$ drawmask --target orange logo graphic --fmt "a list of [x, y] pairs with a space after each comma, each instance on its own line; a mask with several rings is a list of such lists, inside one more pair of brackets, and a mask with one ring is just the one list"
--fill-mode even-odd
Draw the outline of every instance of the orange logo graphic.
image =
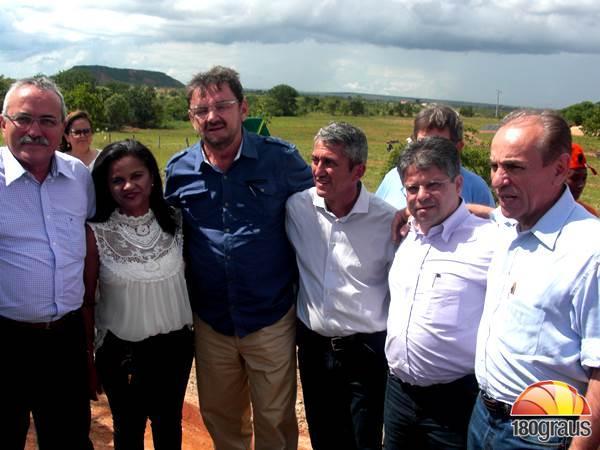
[[568, 384], [560, 381], [542, 381], [533, 384], [526, 388], [517, 399], [513, 405], [511, 411], [511, 415], [516, 416], [520, 416], [524, 415], [529, 416], [541, 416], [545, 415], [550, 416], [588, 416], [592, 414], [585, 398], [578, 394], [577, 390]]

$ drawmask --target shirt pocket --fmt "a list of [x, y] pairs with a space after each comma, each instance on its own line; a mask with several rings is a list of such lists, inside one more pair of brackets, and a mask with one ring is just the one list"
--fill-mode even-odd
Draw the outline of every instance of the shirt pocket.
[[271, 180], [260, 178], [250, 178], [240, 182], [244, 184], [240, 188], [247, 191], [249, 195], [244, 198], [238, 206], [245, 208], [249, 215], [262, 220], [269, 219], [275, 217], [282, 218], [284, 213], [285, 198], [280, 193], [276, 186]]
[[423, 281], [425, 290], [423, 295], [428, 298], [427, 310], [426, 314], [430, 322], [448, 329], [456, 328], [463, 319], [462, 312], [466, 305], [461, 302], [461, 294], [469, 287], [466, 281], [460, 276], [454, 273], [442, 272], [425, 272]]
[[65, 264], [76, 262], [81, 263], [86, 253], [84, 232], [85, 226], [83, 219], [83, 215], [78, 216], [67, 212], [55, 212], [55, 224], [57, 235], [57, 243], [60, 247], [62, 252], [67, 257]]
[[507, 348], [509, 352], [521, 355], [534, 355], [537, 351], [539, 343], [539, 336], [545, 315], [544, 311], [539, 309], [534, 305], [527, 304], [526, 300], [515, 296], [511, 294], [505, 301], [506, 303], [501, 306], [501, 313], [494, 320], [500, 330], [499, 337]]
[[187, 217], [199, 222], [206, 222], [208, 218], [215, 213], [216, 204], [211, 198], [209, 190], [204, 187], [197, 187], [199, 188], [187, 190], [180, 195], [180, 206], [183, 216]]

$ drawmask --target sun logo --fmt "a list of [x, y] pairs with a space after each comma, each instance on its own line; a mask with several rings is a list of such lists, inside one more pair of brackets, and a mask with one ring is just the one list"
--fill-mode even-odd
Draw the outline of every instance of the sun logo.
[[513, 405], [511, 411], [511, 415], [516, 416], [588, 416], [592, 414], [586, 400], [583, 396], [579, 395], [575, 388], [564, 382], [547, 380], [535, 383], [526, 388], [517, 399]]

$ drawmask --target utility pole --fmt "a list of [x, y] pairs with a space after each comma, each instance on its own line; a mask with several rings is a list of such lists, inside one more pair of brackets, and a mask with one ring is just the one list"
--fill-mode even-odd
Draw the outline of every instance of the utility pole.
[[500, 95], [502, 92], [501, 90], [497, 89], [497, 101], [496, 106], [495, 117], [498, 118], [499, 116], [499, 101]]

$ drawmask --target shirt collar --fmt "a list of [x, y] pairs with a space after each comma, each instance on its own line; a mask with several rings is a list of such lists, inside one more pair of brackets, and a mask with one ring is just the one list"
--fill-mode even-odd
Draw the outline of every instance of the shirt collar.
[[[234, 161], [237, 161], [241, 155], [247, 157], [257, 159], [257, 151], [254, 144], [250, 141], [248, 133], [243, 130], [242, 129], [243, 137], [235, 157], [234, 156]], [[203, 142], [202, 140], [198, 143], [199, 149], [194, 170], [199, 171], [202, 162], [206, 163], [215, 170], [221, 172], [218, 168], [212, 164], [210, 162], [206, 156], [203, 146]]]
[[[341, 222], [345, 222], [350, 217], [354, 214], [364, 214], [368, 213], [369, 205], [369, 194], [360, 181], [359, 184], [359, 195], [352, 208], [348, 214], [340, 218], [335, 218]], [[311, 188], [313, 200], [313, 205], [318, 208], [323, 209], [327, 214], [334, 215], [326, 206], [324, 198], [316, 194], [316, 187]]]
[[[1, 148], [1, 154], [5, 170], [5, 180], [7, 187], [16, 180], [29, 173], [14, 156], [7, 146]], [[71, 179], [75, 179], [73, 172], [65, 161], [54, 154], [52, 158], [48, 176], [55, 177], [61, 174]]]
[[565, 187], [563, 193], [550, 209], [544, 214], [532, 228], [519, 234], [524, 235], [528, 233], [532, 234], [543, 244], [551, 250], [554, 250], [558, 237], [563, 227], [576, 205], [576, 203], [569, 189]]
[[470, 214], [470, 213], [466, 206], [465, 202], [461, 199], [459, 205], [456, 210], [441, 223], [430, 228], [426, 236], [417, 227], [413, 216], [410, 217], [409, 222], [410, 229], [416, 236], [420, 236], [430, 238], [437, 235], [440, 235], [442, 240], [447, 243], [451, 238], [453, 234], [466, 219]]

